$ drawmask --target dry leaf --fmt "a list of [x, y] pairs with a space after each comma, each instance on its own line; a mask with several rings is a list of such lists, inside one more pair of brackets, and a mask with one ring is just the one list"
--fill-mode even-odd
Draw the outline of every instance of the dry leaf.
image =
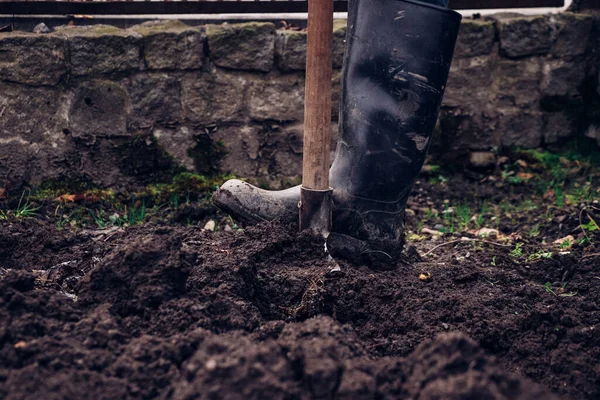
[[534, 174], [530, 173], [520, 172], [517, 175], [518, 177], [524, 181], [528, 180], [534, 177]]
[[527, 168], [528, 166], [527, 162], [526, 162], [523, 160], [518, 160], [517, 163], [519, 166], [523, 168]]

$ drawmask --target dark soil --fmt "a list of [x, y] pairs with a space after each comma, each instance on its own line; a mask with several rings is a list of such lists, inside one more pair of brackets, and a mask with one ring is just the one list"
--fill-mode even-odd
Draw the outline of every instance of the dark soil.
[[[470, 228], [446, 233], [438, 240], [412, 238], [405, 261], [391, 270], [379, 271], [343, 264], [341, 273], [331, 273], [319, 239], [296, 232], [295, 227], [269, 224], [228, 232], [205, 232], [200, 227], [145, 225], [124, 229], [60, 231], [44, 220], [0, 221], [0, 399], [308, 399], [399, 399], [515, 399], [552, 398], [595, 399], [600, 397], [600, 255], [588, 241], [558, 248], [551, 241], [573, 232], [579, 225], [579, 204], [549, 213], [547, 209], [535, 211], [537, 217], [521, 213], [496, 222], [501, 238], [476, 239]], [[462, 179], [446, 183], [443, 190], [424, 181], [415, 190], [408, 222], [412, 236], [420, 236], [417, 224], [447, 223], [443, 216], [423, 218], [425, 207], [443, 209], [444, 200], [471, 202], [483, 198], [496, 203], [506, 190]], [[526, 234], [535, 224], [542, 224], [537, 235]], [[551, 257], [533, 255], [550, 253]]]

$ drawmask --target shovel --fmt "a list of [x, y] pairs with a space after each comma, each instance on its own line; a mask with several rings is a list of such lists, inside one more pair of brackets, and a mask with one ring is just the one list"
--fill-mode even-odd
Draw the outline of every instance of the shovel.
[[303, 178], [299, 206], [300, 230], [310, 229], [315, 233], [327, 238], [332, 226], [332, 190], [329, 186], [331, 119], [332, 61], [333, 11], [333, 0], [308, 0], [308, 27], [305, 96], [303, 164]]

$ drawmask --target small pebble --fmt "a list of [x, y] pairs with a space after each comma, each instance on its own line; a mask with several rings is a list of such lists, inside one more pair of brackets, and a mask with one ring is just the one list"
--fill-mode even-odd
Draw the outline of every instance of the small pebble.
[[498, 237], [499, 233], [500, 232], [496, 229], [490, 228], [482, 228], [477, 231], [476, 235], [480, 237], [485, 237], [494, 238]]
[[45, 23], [42, 22], [34, 27], [33, 32], [37, 34], [43, 34], [50, 33], [50, 30]]
[[442, 323], [443, 328], [447, 330], [449, 329], [449, 325], [446, 323]]
[[229, 225], [225, 225], [224, 230], [225, 232], [229, 232], [233, 231], [233, 230]]
[[216, 226], [216, 224], [214, 220], [209, 220], [205, 225], [203, 229], [206, 230], [210, 231], [214, 231]]

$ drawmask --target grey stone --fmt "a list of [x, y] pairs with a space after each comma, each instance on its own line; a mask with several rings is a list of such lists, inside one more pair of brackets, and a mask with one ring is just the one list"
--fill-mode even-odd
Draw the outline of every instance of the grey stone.
[[303, 124], [299, 123], [281, 128], [275, 136], [276, 140], [275, 146], [276, 150], [273, 155], [275, 163], [273, 170], [276, 174], [290, 178], [295, 177], [301, 177], [302, 173], [303, 141], [303, 137], [304, 133]]
[[259, 127], [246, 125], [239, 127], [228, 127], [219, 129], [212, 135], [213, 139], [222, 141], [225, 145], [227, 150], [227, 154], [221, 164], [221, 168], [224, 173], [229, 173], [239, 177], [254, 177], [258, 176], [259, 164], [260, 142]]
[[501, 107], [511, 106], [526, 107], [537, 107], [539, 103], [541, 72], [540, 58], [534, 57], [519, 61], [502, 59], [497, 61], [494, 73], [494, 88], [497, 105]]
[[100, 81], [88, 81], [75, 88], [73, 100], [69, 112], [69, 127], [72, 137], [77, 138], [89, 144], [95, 143], [97, 137], [119, 137], [128, 136], [126, 124], [130, 106], [126, 90], [120, 85], [114, 82], [98, 80]]
[[189, 75], [182, 79], [182, 100], [184, 108], [184, 117], [191, 122], [206, 125], [224, 122], [243, 121], [246, 104], [244, 93], [248, 84], [247, 76], [226, 72], [213, 71], [209, 73], [202, 73]]
[[491, 96], [491, 90], [493, 79], [493, 71], [494, 59], [488, 56], [480, 56], [460, 59], [455, 59], [452, 64], [443, 100], [444, 106], [461, 108], [467, 110], [480, 110], [488, 101]]
[[276, 49], [276, 56], [278, 68], [283, 71], [300, 70], [305, 70], [306, 66], [306, 51], [307, 37], [306, 32], [286, 30], [277, 30]]
[[558, 31], [555, 42], [552, 48], [551, 52], [554, 57], [572, 57], [583, 56], [590, 45], [590, 41], [593, 22], [593, 16], [584, 14], [564, 13], [555, 16], [550, 16], [551, 20], [556, 24]]
[[542, 126], [543, 128], [541, 113], [534, 111], [526, 111], [514, 109], [507, 109], [499, 110], [500, 113], [498, 117], [499, 123], [498, 132], [501, 136], [501, 142], [503, 146], [508, 147], [517, 146], [527, 148], [536, 148], [542, 143]]
[[493, 51], [496, 33], [494, 22], [487, 20], [481, 20], [463, 19], [460, 29], [454, 55], [455, 58], [472, 57], [490, 54]]
[[595, 124], [591, 124], [588, 128], [585, 133], [585, 136], [596, 141], [599, 147], [600, 145], [600, 126]]
[[576, 97], [579, 95], [579, 88], [585, 78], [585, 70], [586, 66], [583, 62], [570, 61], [566, 61], [559, 59], [548, 60], [544, 63], [542, 71], [541, 90], [543, 96]]
[[488, 168], [494, 166], [496, 163], [496, 155], [491, 152], [471, 152], [469, 160], [472, 167], [479, 168]]
[[36, 25], [33, 30], [33, 33], [39, 34], [43, 34], [50, 33], [50, 30], [45, 23], [44, 24], [43, 22]]
[[547, 16], [518, 16], [520, 17], [503, 18], [499, 18], [498, 22], [501, 52], [505, 55], [512, 58], [540, 54], [546, 54], [551, 49], [554, 39], [555, 33], [555, 29], [549, 21]]
[[282, 121], [302, 121], [304, 112], [304, 76], [301, 74], [288, 74], [279, 76], [270, 76], [253, 81], [249, 88], [248, 99], [249, 114], [252, 119], [259, 121], [271, 120]]
[[203, 133], [198, 131], [193, 128], [185, 126], [180, 126], [173, 129], [158, 127], [153, 130], [153, 134], [159, 146], [175, 159], [176, 161], [190, 171], [195, 169], [194, 159], [190, 157], [189, 150], [193, 148], [196, 144], [193, 136]]
[[15, 143], [27, 146], [36, 143], [44, 143], [49, 146], [59, 148], [62, 144], [65, 136], [62, 130], [67, 127], [66, 116], [63, 110], [63, 106], [67, 101], [66, 95], [60, 90], [53, 88], [39, 87], [35, 88], [0, 82], [0, 133], [0, 141], [6, 143]]
[[573, 136], [575, 132], [574, 124], [567, 114], [560, 112], [556, 112], [554, 113], [545, 113], [543, 118], [544, 124], [543, 135], [544, 133], [544, 142], [547, 144], [557, 143], [561, 139]]
[[182, 117], [181, 92], [180, 81], [178, 78], [166, 73], [154, 73], [135, 75], [126, 78], [123, 82], [129, 94], [132, 109], [130, 125], [135, 128], [148, 128], [156, 124], [171, 125], [181, 121]]
[[71, 62], [71, 73], [76, 76], [100, 74], [107, 74], [117, 72], [136, 70], [140, 68], [140, 35], [133, 31], [122, 30], [111, 26], [103, 25], [95, 25], [93, 26], [67, 26], [57, 27], [53, 35], [62, 36], [68, 39]]
[[267, 72], [271, 70], [274, 64], [275, 48], [275, 25], [267, 22], [250, 22], [239, 24], [206, 25], [206, 31], [210, 57], [217, 66], [231, 69], [244, 70], [253, 70]]
[[204, 49], [205, 33], [203, 27], [196, 28], [186, 25], [179, 21], [162, 21], [149, 21], [142, 24], [131, 27], [130, 29], [142, 35], [143, 49], [144, 58], [146, 65], [149, 69], [180, 69], [185, 70], [198, 69], [202, 68], [204, 61]]
[[0, 79], [30, 85], [57, 85], [67, 72], [66, 51], [66, 41], [62, 38], [51, 36], [44, 36], [20, 32], [13, 32], [9, 33], [0, 33]]
[[342, 19], [334, 20], [333, 30], [334, 28], [333, 37], [333, 44], [332, 42], [333, 49], [332, 62], [333, 68], [342, 68], [344, 55], [345, 51], [346, 37], [347, 25], [347, 21]]
[[334, 70], [332, 80], [332, 121], [339, 121], [340, 106], [341, 96], [342, 83], [343, 73], [338, 70]]
[[[307, 34], [305, 31], [277, 30], [276, 49], [276, 58], [278, 68], [283, 71], [306, 70], [306, 54]], [[334, 69], [342, 68], [346, 41], [346, 20], [335, 20], [333, 27], [332, 60], [332, 65]]]

